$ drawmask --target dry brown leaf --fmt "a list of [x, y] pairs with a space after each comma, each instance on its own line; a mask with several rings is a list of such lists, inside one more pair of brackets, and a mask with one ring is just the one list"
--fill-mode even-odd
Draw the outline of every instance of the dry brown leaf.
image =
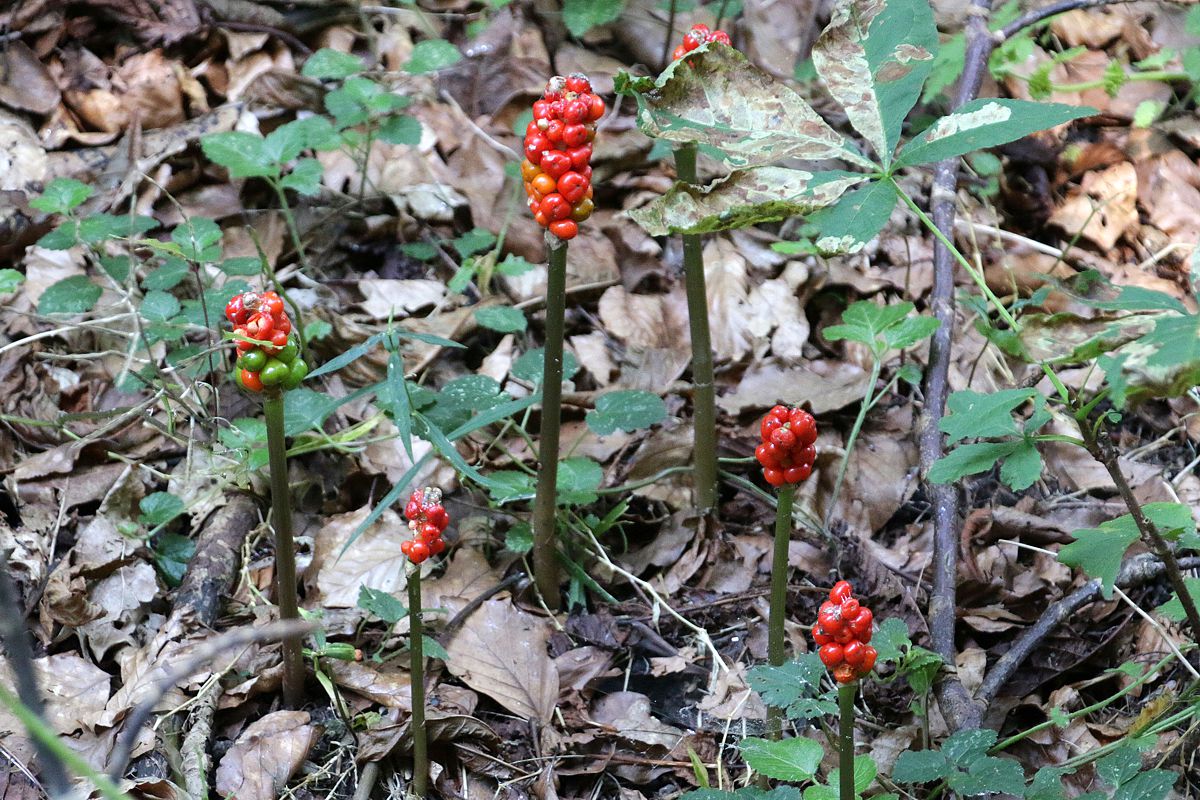
[[671, 750], [684, 737], [684, 732], [657, 719], [651, 715], [649, 698], [641, 693], [622, 691], [602, 696], [596, 700], [591, 709], [591, 721], [609, 729], [610, 733], [629, 741]]
[[752, 315], [747, 307], [748, 290], [747, 262], [730, 241], [722, 237], [712, 237], [704, 247], [704, 266], [713, 350], [717, 359], [739, 361], [749, 353], [754, 345], [755, 336], [751, 329]]
[[405, 568], [408, 559], [400, 552], [400, 544], [409, 532], [396, 513], [389, 508], [381, 518], [346, 548], [351, 535], [369, 514], [372, 507], [366, 506], [355, 511], [332, 516], [316, 534], [312, 561], [304, 576], [309, 602], [327, 607], [356, 608], [361, 585], [401, 598], [406, 585]]
[[137, 626], [143, 619], [149, 603], [155, 599], [158, 593], [158, 583], [155, 568], [144, 562], [137, 562], [120, 568], [110, 575], [94, 583], [89, 593], [89, 600], [103, 611], [103, 615], [78, 628], [79, 634], [97, 661], [102, 661], [114, 646], [133, 644]]
[[1139, 179], [1138, 183], [1140, 204], [1147, 212], [1149, 220], [1153, 225], [1177, 241], [1188, 242], [1200, 242], [1200, 168], [1179, 150], [1173, 150], [1158, 158], [1142, 160], [1138, 165]]
[[368, 664], [330, 659], [325, 662], [325, 666], [337, 685], [388, 708], [399, 708], [408, 711], [412, 710], [411, 683], [410, 674], [386, 667], [377, 668]]
[[215, 780], [217, 791], [226, 796], [235, 796], [240, 800], [275, 800], [281, 790], [301, 766], [320, 733], [320, 727], [310, 724], [310, 715], [303, 711], [275, 711], [250, 724], [221, 760], [216, 771]]
[[20, 38], [7, 43], [0, 53], [0, 102], [15, 108], [40, 114], [47, 114], [56, 107], [61, 99], [59, 89], [50, 73], [33, 52]]
[[819, 414], [840, 409], [862, 399], [870, 375], [857, 366], [838, 361], [815, 360], [793, 367], [783, 366], [771, 359], [765, 359], [747, 370], [734, 391], [718, 397], [717, 404], [730, 415], [737, 415], [748, 409], [768, 408], [776, 403], [799, 405], [811, 404], [812, 413]]
[[1080, 234], [1105, 251], [1110, 250], [1123, 235], [1135, 232], [1139, 217], [1136, 206], [1138, 191], [1137, 172], [1132, 163], [1124, 162], [1112, 166], [1100, 172], [1089, 172], [1084, 176], [1080, 190], [1067, 198], [1051, 215], [1050, 222], [1071, 235]]
[[364, 297], [361, 308], [376, 320], [400, 319], [420, 310], [440, 305], [446, 295], [446, 284], [440, 281], [426, 280], [360, 279], [357, 284]]
[[559, 694], [559, 677], [555, 663], [546, 652], [550, 630], [548, 623], [514, 607], [509, 597], [499, 597], [487, 601], [467, 618], [447, 646], [447, 669], [472, 688], [491, 697], [513, 713], [545, 723], [549, 722]]

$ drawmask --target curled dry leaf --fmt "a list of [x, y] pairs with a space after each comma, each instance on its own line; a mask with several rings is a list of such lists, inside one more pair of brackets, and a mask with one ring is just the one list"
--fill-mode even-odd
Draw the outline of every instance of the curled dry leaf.
[[450, 658], [446, 668], [472, 688], [491, 697], [513, 713], [545, 723], [549, 721], [559, 694], [559, 678], [556, 665], [546, 652], [550, 629], [548, 623], [514, 607], [509, 597], [499, 597], [486, 602], [466, 619], [446, 648]]
[[592, 721], [609, 729], [612, 734], [632, 742], [672, 750], [684, 736], [684, 732], [657, 719], [650, 713], [650, 700], [645, 694], [627, 691], [623, 691], [601, 696], [593, 705], [590, 714]]
[[1138, 222], [1136, 203], [1138, 192], [1137, 173], [1132, 163], [1124, 162], [1112, 166], [1100, 172], [1090, 172], [1083, 178], [1080, 190], [1069, 197], [1051, 215], [1050, 222], [1061, 228], [1069, 235], [1080, 234], [1105, 251], [1111, 250], [1119, 239], [1128, 232], [1133, 232]]
[[240, 800], [274, 800], [282, 788], [300, 767], [320, 733], [320, 727], [310, 724], [310, 715], [303, 711], [276, 711], [249, 725], [222, 759], [216, 771], [216, 788], [224, 796], [235, 796]]

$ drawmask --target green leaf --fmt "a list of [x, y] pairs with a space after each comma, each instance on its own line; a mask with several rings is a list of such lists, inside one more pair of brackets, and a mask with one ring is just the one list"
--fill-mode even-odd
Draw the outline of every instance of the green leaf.
[[[1183, 622], [1187, 617], [1177, 592], [1172, 592], [1169, 600], [1155, 609], [1160, 615], [1173, 622]], [[1184, 583], [1188, 592], [1193, 598], [1200, 595], [1200, 578], [1185, 578]]]
[[393, 625], [406, 616], [409, 611], [405, 605], [389, 593], [361, 585], [356, 605], [389, 625]]
[[1022, 439], [1003, 461], [999, 476], [1002, 482], [1015, 491], [1021, 491], [1029, 487], [1040, 477], [1042, 469], [1042, 460], [1041, 455], [1034, 441], [1027, 439]]
[[195, 542], [185, 536], [173, 533], [167, 532], [158, 535], [154, 543], [153, 554], [155, 563], [168, 586], [174, 588], [179, 586], [185, 573], [189, 561], [196, 551]]
[[1062, 784], [1062, 777], [1073, 771], [1055, 767], [1042, 767], [1035, 774], [1026, 791], [1025, 796], [1026, 800], [1066, 800], [1065, 790]]
[[557, 468], [557, 504], [562, 505], [585, 505], [596, 501], [597, 497], [595, 493], [603, 479], [603, 470], [598, 463], [590, 459], [581, 457], [559, 460]]
[[565, 0], [563, 7], [563, 21], [570, 33], [576, 37], [581, 37], [593, 27], [613, 22], [617, 20], [625, 5], [625, 0]]
[[361, 60], [353, 55], [328, 48], [322, 48], [308, 57], [303, 66], [302, 73], [305, 77], [314, 78], [320, 80], [340, 80], [363, 71], [364, 66]]
[[[833, 341], [848, 339], [869, 345], [879, 358], [884, 355], [889, 344], [884, 337], [885, 332], [902, 323], [914, 309], [914, 305], [908, 301], [890, 305], [882, 305], [866, 300], [856, 302], [847, 308], [842, 317], [842, 324], [825, 328], [823, 332], [826, 339]], [[932, 319], [936, 330], [937, 321]]]
[[96, 244], [109, 239], [133, 238], [157, 226], [157, 222], [151, 217], [140, 215], [115, 215], [104, 213], [97, 213], [89, 216], [78, 222], [77, 233], [79, 240], [89, 244]]
[[197, 262], [209, 262], [217, 260], [220, 256], [219, 244], [222, 237], [222, 231], [214, 220], [202, 217], [192, 217], [177, 226], [171, 233], [171, 240], [178, 245], [183, 258]]
[[282, 178], [280, 185], [305, 196], [316, 196], [320, 191], [323, 174], [323, 166], [318, 160], [311, 158], [304, 158], [297, 161], [289, 174]]
[[253, 177], [275, 177], [278, 173], [278, 166], [274, 164], [262, 137], [240, 131], [229, 131], [205, 135], [200, 139], [203, 153], [212, 161], [228, 170], [230, 177], [236, 178]]
[[68, 213], [80, 205], [90, 197], [94, 191], [92, 187], [72, 178], [56, 178], [47, 185], [41, 196], [31, 199], [29, 205], [38, 210], [52, 214], [64, 214]]
[[79, 225], [77, 220], [66, 220], [56, 228], [39, 238], [36, 245], [51, 250], [67, 250], [76, 244]]
[[294, 436], [309, 430], [320, 429], [326, 419], [339, 405], [338, 400], [330, 396], [301, 386], [287, 393], [285, 408], [285, 431], [287, 435]]
[[263, 149], [268, 159], [275, 164], [283, 165], [299, 157], [308, 144], [309, 129], [307, 123], [309, 118], [289, 122], [276, 128], [266, 136], [263, 142]]
[[474, 313], [477, 323], [486, 328], [503, 333], [522, 332], [527, 329], [527, 320], [523, 312], [516, 308], [501, 306], [493, 306], [477, 309]]
[[380, 403], [390, 411], [392, 420], [395, 425], [404, 450], [410, 461], [415, 461], [412, 446], [412, 405], [403, 368], [403, 358], [397, 350], [389, 354], [386, 381], [387, 397], [380, 396]]
[[987, 751], [994, 745], [998, 737], [997, 732], [989, 729], [975, 729], [960, 731], [953, 734], [943, 743], [942, 752], [950, 762], [962, 767], [968, 767], [978, 759], [986, 755]]
[[952, 770], [951, 766], [944, 755], [940, 752], [935, 750], [914, 751], [908, 750], [900, 753], [896, 760], [891, 777], [893, 781], [900, 783], [926, 783], [947, 778]]
[[911, 645], [910, 635], [906, 623], [897, 617], [888, 617], [874, 633], [871, 642], [877, 653], [878, 662], [887, 663], [894, 662], [900, 659], [902, 651], [907, 650]]
[[998, 443], [984, 442], [959, 446], [942, 457], [931, 467], [927, 478], [932, 482], [939, 484], [950, 483], [968, 475], [978, 474], [992, 469], [996, 462], [1013, 453], [1023, 442], [1019, 441], [1007, 441]]
[[1035, 132], [1098, 113], [1095, 108], [1009, 99], [984, 98], [971, 101], [953, 113], [940, 118], [923, 133], [905, 146], [897, 157], [895, 168], [931, 163], [1007, 143]]
[[899, 197], [894, 187], [889, 181], [877, 180], [857, 189], [839, 199], [835, 204], [814, 213], [808, 221], [820, 231], [814, 243], [819, 251], [830, 254], [852, 254], [858, 252], [879, 233], [887, 222]]
[[[878, 774], [878, 768], [873, 759], [867, 755], [859, 755], [854, 757], [853, 770], [854, 775], [853, 779], [856, 798], [860, 796], [871, 786]], [[840, 785], [840, 768], [831, 770], [829, 774], [830, 785]], [[878, 800], [878, 797], [872, 799]]]
[[664, 195], [627, 214], [652, 235], [665, 235], [671, 233], [702, 233], [738, 228], [810, 213], [835, 203], [848, 189], [864, 180], [864, 175], [842, 171], [812, 173], [804, 170], [779, 167], [760, 167], [735, 172], [707, 187], [700, 187], [678, 182]]
[[1155, 769], [1141, 773], [1119, 787], [1113, 795], [1111, 800], [1165, 800], [1179, 777], [1176, 773], [1166, 770]]
[[628, 432], [650, 427], [666, 418], [667, 410], [664, 401], [657, 395], [649, 392], [633, 390], [623, 390], [606, 393], [596, 400], [595, 409], [586, 415], [586, 421], [589, 428], [599, 436], [606, 436], [619, 429]]
[[751, 737], [742, 739], [740, 747], [742, 755], [748, 766], [761, 774], [774, 779], [793, 782], [801, 782], [810, 780], [815, 776], [824, 754], [824, 750], [820, 743], [808, 738], [798, 737], [774, 741]]
[[523, 555], [531, 551], [534, 543], [532, 527], [527, 523], [516, 523], [506, 532], [505, 541], [505, 548], [511, 552]]
[[619, 73], [615, 84], [618, 93], [634, 97], [638, 105], [638, 125], [647, 136], [677, 142], [698, 142], [721, 151], [730, 165], [740, 168], [772, 164], [788, 158], [811, 160], [839, 158], [872, 170], [875, 166], [832, 129], [797, 92], [753, 65], [738, 50], [714, 42], [697, 48], [686, 60], [673, 61], [656, 80]]
[[835, 5], [830, 22], [813, 47], [812, 59], [830, 94], [843, 106], [853, 127], [868, 140], [886, 168], [899, 140], [903, 122], [919, 97], [925, 78], [932, 69], [939, 42], [931, 6], [926, 0], [849, 0]]
[[166, 492], [154, 492], [142, 498], [139, 502], [140, 516], [138, 521], [149, 527], [156, 527], [170, 521], [184, 512], [185, 508], [183, 500], [173, 494]]
[[471, 256], [489, 249], [496, 243], [496, 235], [485, 229], [475, 228], [456, 238], [451, 242], [461, 258], [465, 259]]
[[531, 270], [536, 266], [522, 257], [510, 254], [495, 266], [498, 273], [507, 277], [517, 277], [526, 273]]
[[1139, 537], [1139, 532], [1131, 515], [1125, 515], [1101, 524], [1099, 528], [1078, 530], [1072, 534], [1074, 541], [1060, 549], [1057, 557], [1061, 563], [1081, 569], [1090, 577], [1101, 579], [1105, 599], [1111, 598], [1116, 577], [1127, 550]]
[[377, 135], [379, 139], [392, 144], [414, 146], [419, 144], [422, 136], [422, 125], [416, 118], [405, 114], [388, 117], [380, 126]]
[[243, 257], [237, 257], [224, 260], [217, 266], [226, 274], [232, 276], [243, 276], [258, 275], [262, 270], [262, 262], [260, 258], [252, 256], [247, 256]]
[[15, 292], [25, 280], [25, 276], [16, 270], [11, 268], [0, 269], [0, 294], [6, 294]]
[[1000, 794], [1022, 796], [1025, 791], [1024, 771], [1020, 763], [1011, 759], [985, 756], [972, 763], [966, 773], [959, 772], [951, 774], [948, 782], [951, 789], [963, 796], [974, 796], [988, 794]]
[[[181, 259], [165, 259], [163, 264], [146, 275], [142, 282], [144, 287], [151, 290], [168, 290], [175, 287], [186, 278], [189, 270], [188, 264]], [[114, 276], [119, 282], [124, 283], [124, 278], [119, 279]]]
[[[537, 386], [542, 382], [543, 374], [544, 348], [537, 348], [526, 352], [516, 359], [510, 370], [512, 376]], [[580, 367], [574, 355], [568, 351], [563, 354], [563, 377], [564, 381], [568, 380], [577, 373]]]
[[177, 315], [180, 311], [180, 304], [177, 298], [167, 292], [156, 290], [145, 293], [139, 310], [142, 316], [146, 319], [153, 322], [160, 322], [165, 321]]
[[780, 666], [759, 665], [751, 669], [748, 676], [749, 685], [758, 692], [767, 705], [785, 708], [789, 720], [808, 720], [837, 713], [837, 704], [832, 692], [823, 692], [820, 681], [827, 671], [814, 651], [799, 657], [795, 660]]
[[1020, 433], [1011, 415], [1015, 409], [1040, 395], [1033, 389], [1010, 389], [986, 394], [967, 390], [956, 391], [949, 396], [947, 403], [949, 414], [942, 419], [939, 428], [949, 436], [947, 442], [953, 443], [966, 438], [990, 438], [1016, 435]]
[[84, 313], [92, 309], [102, 294], [102, 289], [84, 275], [77, 275], [60, 280], [46, 289], [38, 300], [38, 313], [43, 315], [56, 314], [77, 314]]
[[450, 42], [440, 39], [421, 41], [414, 46], [411, 57], [404, 68], [407, 72], [414, 74], [422, 74], [436, 71], [450, 66], [461, 60], [462, 56], [459, 50]]
[[332, 332], [332, 326], [329, 322], [319, 319], [315, 319], [305, 324], [303, 331], [305, 341], [310, 342], [317, 341], [326, 337]]

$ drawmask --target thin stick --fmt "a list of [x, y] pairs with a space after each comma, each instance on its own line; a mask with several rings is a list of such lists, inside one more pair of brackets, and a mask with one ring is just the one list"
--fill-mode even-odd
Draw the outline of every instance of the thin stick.
[[553, 612], [559, 609], [559, 569], [556, 544], [557, 472], [561, 416], [567, 242], [547, 233], [549, 254], [542, 389], [542, 405], [539, 448], [539, 472], [536, 490], [534, 514], [534, 577], [537, 588], [548, 608]]
[[[796, 487], [788, 484], [779, 490], [774, 536], [768, 626], [768, 660], [774, 666], [782, 666], [786, 661], [785, 632], [787, 584], [788, 552], [792, 529], [792, 512]], [[768, 738], [779, 740], [782, 734], [783, 710], [772, 706], [768, 711]]]
[[827, 510], [823, 520], [823, 529], [827, 532], [838, 502], [853, 450], [859, 436], [867, 414], [874, 404], [873, 397], [875, 387], [880, 375], [882, 363], [879, 358], [874, 358], [866, 392], [862, 400], [859, 411], [847, 441], [843, 457], [840, 463]]
[[409, 614], [410, 620], [410, 661], [412, 712], [410, 728], [413, 742], [413, 756], [414, 768], [411, 794], [423, 800], [428, 792], [429, 768], [425, 714], [424, 659], [423, 650], [423, 629], [421, 613], [421, 590], [420, 567], [416, 566], [410, 574], [408, 581]]
[[[702, 513], [707, 513], [717, 505], [717, 473], [715, 388], [713, 360], [701, 235], [685, 233], [682, 237], [686, 295], [688, 308], [692, 356], [694, 452], [694, 478], [697, 509]], [[697, 179], [696, 167], [697, 149], [695, 142], [679, 146], [675, 151], [676, 170], [680, 181], [694, 184]]]
[[854, 706], [858, 685], [858, 680], [840, 686], [838, 692], [840, 717], [839, 722], [839, 800], [855, 800], [854, 761], [854, 740], [853, 736], [855, 715]]
[[[272, 500], [271, 522], [275, 532], [276, 568], [276, 598], [282, 620], [299, 620], [295, 555], [287, 464], [286, 440], [284, 426], [284, 396], [278, 387], [270, 387], [265, 392], [264, 411], [266, 420]], [[282, 646], [284, 703], [295, 709], [303, 702], [305, 673], [302, 656], [302, 636], [294, 635], [283, 639]]]
[[[24, 622], [23, 609], [14, 586], [8, 564], [9, 550], [0, 549], [0, 605], [5, 611], [0, 616], [0, 635], [14, 675], [19, 699], [30, 712], [44, 722], [44, 709], [27, 632]], [[41, 777], [51, 798], [65, 798], [71, 795], [71, 786], [67, 778], [63, 763], [53, 748], [35, 737], [34, 743], [42, 764]]]
[[669, 56], [672, 50], [671, 45], [675, 26], [677, 11], [677, 0], [670, 0], [669, 11], [669, 17], [661, 56], [660, 60], [661, 68], [665, 69], [669, 61]]

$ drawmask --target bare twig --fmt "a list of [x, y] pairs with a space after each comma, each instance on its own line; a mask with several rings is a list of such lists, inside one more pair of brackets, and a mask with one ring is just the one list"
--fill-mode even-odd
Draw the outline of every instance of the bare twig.
[[[1012, 646], [996, 663], [987, 675], [976, 694], [976, 701], [986, 704], [991, 702], [997, 695], [999, 691], [1029, 657], [1056, 628], [1080, 609], [1099, 599], [1103, 582], [1095, 578], [1046, 608], [1039, 619], [1019, 636]], [[1142, 584], [1161, 576], [1165, 570], [1163, 563], [1151, 554], [1143, 554], [1129, 559], [1122, 567], [1116, 580], [1117, 585], [1125, 588]], [[1200, 568], [1200, 556], [1181, 560], [1180, 567], [1184, 569]]]
[[1136, 0], [1060, 0], [1037, 9], [1030, 10], [994, 34], [994, 43], [999, 44], [1010, 38], [1026, 28], [1040, 23], [1054, 16], [1071, 11], [1132, 2]]
[[[44, 710], [31, 650], [23, 616], [13, 610], [21, 608], [9, 569], [7, 550], [0, 549], [0, 607], [7, 610], [0, 615], [0, 635], [15, 679], [19, 699], [39, 720], [45, 721]], [[35, 738], [34, 744], [42, 764], [41, 777], [51, 798], [68, 798], [72, 792], [63, 763], [55, 752]]]
[[[925, 401], [920, 430], [920, 465], [925, 476], [942, 454], [943, 438], [939, 425], [949, 392], [948, 379], [954, 323], [954, 258], [948, 247], [939, 239], [934, 242], [934, 283], [931, 295], [932, 312], [941, 324], [932, 337], [928, 370], [924, 388]], [[956, 595], [959, 500], [957, 490], [951, 484], [926, 484], [933, 506], [934, 535], [933, 588], [929, 606], [929, 624], [933, 649], [950, 665], [955, 664]], [[973, 99], [978, 93], [986, 68], [987, 59], [994, 45], [986, 23], [992, 0], [973, 0], [967, 24], [967, 46], [963, 73], [959, 83], [955, 106], [959, 107]], [[953, 237], [955, 212], [955, 192], [961, 159], [954, 157], [936, 164], [930, 200], [933, 222], [946, 237]], [[983, 712], [951, 671], [944, 675], [938, 686], [938, 699], [951, 730], [979, 727]]]
[[313, 622], [282, 620], [255, 628], [245, 627], [234, 629], [199, 644], [190, 659], [170, 670], [158, 680], [149, 694], [134, 709], [126, 721], [125, 727], [114, 751], [108, 773], [110, 778], [117, 781], [123, 775], [140, 731], [149, 720], [155, 707], [164, 695], [181, 681], [198, 671], [225, 651], [253, 643], [264, 643], [305, 634], [314, 629]]

